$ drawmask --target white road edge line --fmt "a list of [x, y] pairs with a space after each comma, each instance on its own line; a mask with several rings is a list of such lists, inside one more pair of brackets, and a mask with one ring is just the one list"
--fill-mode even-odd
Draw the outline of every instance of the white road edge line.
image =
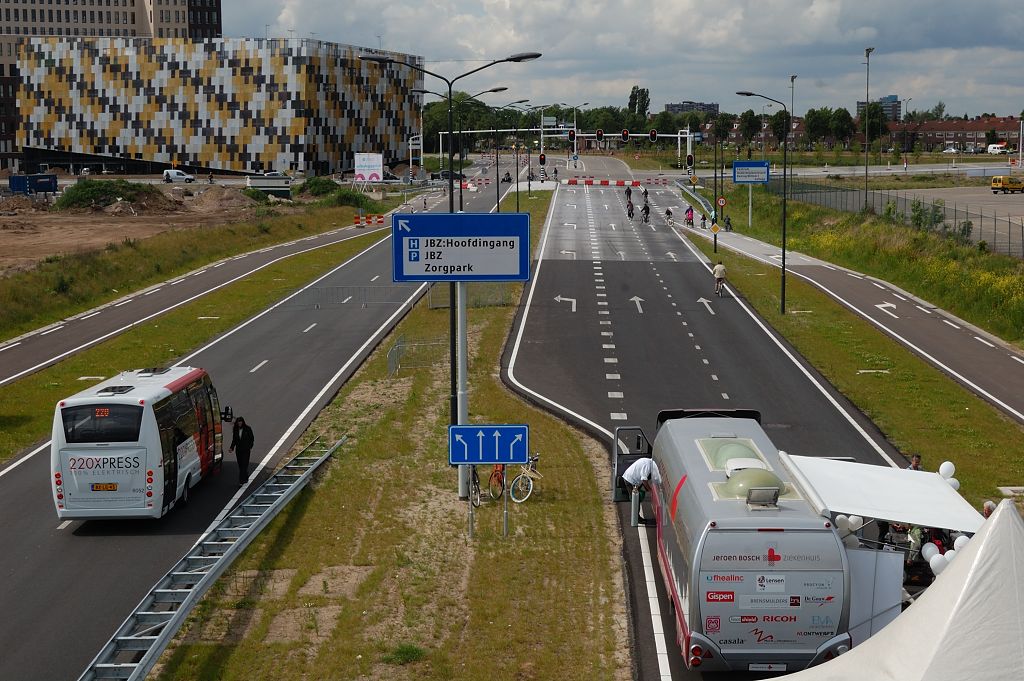
[[90, 314], [80, 318], [80, 320], [82, 320], [89, 319], [98, 315], [103, 311], [97, 311]]
[[39, 336], [44, 336], [57, 331], [64, 328], [64, 324], [57, 326], [40, 333]]
[[[23, 370], [17, 373], [0, 379], [0, 386], [26, 375], [86, 348], [90, 347], [133, 327], [191, 302], [212, 292], [236, 282], [256, 272], [285, 259], [360, 237], [371, 232], [366, 232], [323, 243], [276, 258], [235, 277], [155, 312], [88, 341], [76, 347], [52, 357], [45, 361]], [[389, 238], [389, 234], [367, 249], [372, 248]], [[338, 267], [340, 268], [366, 252], [364, 251]], [[335, 268], [329, 275], [339, 268]]]
[[2, 347], [0, 347], [0, 352], [10, 349], [19, 345], [21, 345], [21, 341], [18, 341]]
[[74, 521], [70, 520], [66, 520], [59, 525], [55, 528], [59, 531], [65, 529]]
[[314, 322], [309, 326], [305, 329], [304, 329], [302, 333], [307, 333], [311, 330], [318, 324]]

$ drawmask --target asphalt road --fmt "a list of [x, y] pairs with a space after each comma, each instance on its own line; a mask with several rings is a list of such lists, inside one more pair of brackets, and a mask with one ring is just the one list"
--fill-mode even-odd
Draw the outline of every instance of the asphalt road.
[[[778, 447], [795, 454], [849, 457], [856, 461], [885, 464], [898, 457], [873, 425], [811, 369], [747, 307], [730, 294], [720, 299], [712, 295], [713, 280], [703, 258], [660, 217], [668, 206], [679, 216], [684, 206], [676, 189], [651, 187], [652, 223], [627, 220], [622, 189], [590, 187], [562, 187], [557, 193], [541, 245], [527, 304], [521, 314], [506, 359], [506, 379], [527, 397], [563, 415], [610, 443], [615, 426], [641, 426], [652, 436], [658, 410], [675, 407], [752, 408], [762, 411], [765, 429]], [[625, 552], [640, 679], [688, 679], [675, 641], [674, 623], [659, 578], [651, 580], [650, 555], [654, 555], [653, 532], [630, 530], [625, 507], [619, 513], [625, 531]], [[631, 176], [612, 159], [588, 159], [587, 174], [626, 180]]]
[[[0, 679], [51, 681], [76, 678], [158, 578], [191, 546], [221, 510], [240, 499], [236, 466], [229, 454], [221, 474], [199, 484], [188, 506], [177, 509], [157, 521], [57, 521], [50, 495], [48, 449], [0, 468], [0, 544], [5, 547], [0, 563]], [[392, 283], [390, 238], [384, 239], [282, 302], [251, 319], [181, 361], [208, 369], [217, 387], [222, 405], [229, 405], [255, 428], [256, 441], [252, 460], [272, 469], [312, 420], [426, 287]], [[207, 289], [215, 276], [226, 282], [257, 261], [259, 254], [237, 258], [239, 270], [229, 269], [235, 260], [219, 268], [208, 268], [174, 286], [155, 287], [152, 295], [132, 298], [131, 312], [139, 318], [195, 294], [190, 278]], [[495, 205], [493, 192], [465, 192], [464, 206], [470, 211], [488, 212]], [[83, 324], [62, 329], [63, 337], [76, 346], [87, 342], [98, 332]], [[447, 199], [432, 198], [435, 210], [447, 211]], [[110, 328], [125, 326], [105, 309]], [[266, 476], [265, 471], [250, 478], [255, 485]]]

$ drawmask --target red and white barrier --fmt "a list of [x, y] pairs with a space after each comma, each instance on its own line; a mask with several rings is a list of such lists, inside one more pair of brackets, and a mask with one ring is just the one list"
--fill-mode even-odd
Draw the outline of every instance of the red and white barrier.
[[385, 216], [381, 214], [368, 214], [366, 215], [357, 215], [353, 216], [353, 225], [356, 227], [360, 227], [374, 225], [383, 225], [385, 222]]

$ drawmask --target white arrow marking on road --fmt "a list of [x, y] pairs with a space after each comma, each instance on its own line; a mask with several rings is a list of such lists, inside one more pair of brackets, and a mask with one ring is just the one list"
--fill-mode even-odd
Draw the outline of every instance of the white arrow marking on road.
[[573, 227], [574, 230], [578, 228], [577, 227], [576, 223], [563, 223], [563, 226], [569, 226]]
[[478, 458], [482, 461], [482, 455], [483, 445], [482, 445], [484, 434], [482, 430], [480, 430], [477, 435], [478, 435], [479, 446], [478, 453]]
[[522, 434], [518, 433], [510, 444], [509, 449], [509, 459], [511, 460], [513, 457], [513, 451], [515, 443], [522, 441]]
[[566, 206], [572, 208], [572, 209], [576, 209], [577, 208], [577, 204], [566, 204]]
[[888, 309], [886, 308], [896, 309], [896, 304], [885, 302], [887, 303], [876, 304], [875, 307], [892, 317], [898, 319], [899, 317]]
[[468, 461], [468, 445], [465, 441], [462, 436], [457, 434], [455, 437], [455, 440], [463, 445], [464, 451], [463, 458]]
[[707, 310], [710, 314], [714, 315], [716, 314], [711, 306], [711, 301], [708, 299], [702, 297], [697, 300], [698, 303], [702, 303], [706, 306]]
[[676, 254], [673, 252], [667, 252], [666, 255], [670, 257], [673, 261], [677, 261]]
[[560, 294], [553, 299], [557, 302], [571, 302], [571, 312], [576, 313], [576, 305], [577, 301], [573, 298], [562, 297]]
[[643, 314], [643, 309], [640, 303], [645, 301], [638, 296], [635, 296], [629, 300], [635, 303], [639, 314]]
[[576, 257], [576, 251], [572, 250], [560, 250], [559, 253], [564, 255], [565, 254], [572, 254], [575, 261]]
[[412, 232], [408, 225], [408, 220], [398, 220], [399, 231]]
[[625, 253], [621, 251], [616, 252], [620, 255], [620, 259], [624, 261], [625, 259]]

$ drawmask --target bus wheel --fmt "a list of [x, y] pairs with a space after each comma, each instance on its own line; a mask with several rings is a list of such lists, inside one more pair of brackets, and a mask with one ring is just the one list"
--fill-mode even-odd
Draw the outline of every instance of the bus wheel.
[[187, 505], [190, 497], [191, 476], [188, 476], [186, 479], [180, 502], [181, 505], [183, 506]]

